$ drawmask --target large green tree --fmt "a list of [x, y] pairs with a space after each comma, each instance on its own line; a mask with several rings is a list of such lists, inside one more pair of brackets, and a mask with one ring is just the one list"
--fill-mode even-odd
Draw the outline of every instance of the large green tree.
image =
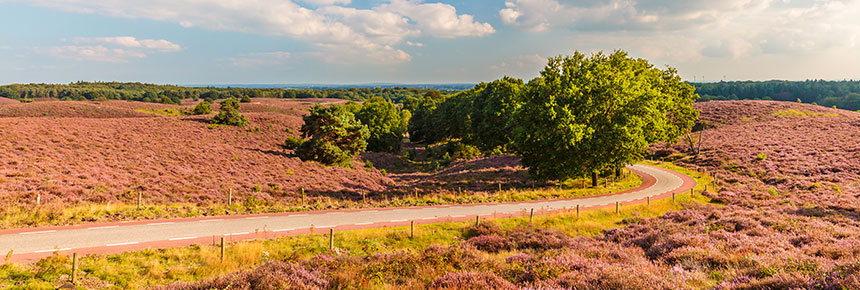
[[512, 128], [516, 125], [515, 114], [522, 105], [522, 96], [525, 86], [522, 80], [505, 76], [507, 77], [485, 84], [477, 85], [480, 89], [474, 97], [470, 116], [472, 143], [482, 150], [491, 150], [500, 147], [504, 152], [508, 144], [512, 143]]
[[396, 153], [400, 151], [401, 142], [404, 131], [402, 129], [401, 116], [397, 108], [393, 103], [381, 98], [375, 98], [364, 103], [355, 115], [360, 122], [368, 127], [369, 135], [367, 150], [377, 152], [385, 152]]
[[301, 129], [302, 139], [288, 138], [286, 144], [287, 149], [293, 149], [298, 157], [305, 161], [313, 160], [329, 165], [348, 165], [355, 155], [365, 150], [369, 134], [367, 127], [360, 123], [349, 110], [342, 106], [333, 105], [328, 107], [317, 105], [310, 109], [310, 114], [304, 117], [304, 123]]
[[533, 177], [542, 180], [563, 180], [568, 178], [595, 174], [600, 171], [619, 168], [642, 159], [649, 145], [656, 142], [675, 140], [693, 125], [699, 114], [691, 107], [698, 97], [691, 86], [682, 81], [673, 68], [661, 70], [642, 59], [631, 58], [622, 50], [608, 55], [599, 53], [589, 56], [576, 52], [571, 56], [562, 56], [551, 58], [539, 77], [530, 82], [523, 97], [523, 105], [517, 114], [517, 125], [514, 138], [517, 152]]

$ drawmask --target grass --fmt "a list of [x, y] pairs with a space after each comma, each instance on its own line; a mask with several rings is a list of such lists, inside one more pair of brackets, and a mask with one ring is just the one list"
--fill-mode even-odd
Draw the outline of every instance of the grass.
[[[268, 260], [277, 259], [308, 259], [318, 254], [330, 253], [326, 234], [287, 237], [271, 240], [258, 240], [229, 243], [225, 260], [221, 262], [219, 248], [215, 245], [200, 245], [163, 249], [153, 249], [109, 255], [89, 255], [80, 260], [80, 286], [92, 288], [105, 287], [111, 289], [141, 289], [177, 281], [193, 281], [225, 274], [244, 269], [250, 269]], [[416, 238], [409, 238], [409, 227], [399, 227], [341, 232], [335, 233], [335, 245], [339, 252], [355, 255], [365, 255], [403, 250], [420, 251], [432, 245], [448, 245], [462, 242], [464, 229], [475, 222], [471, 221], [433, 224], [416, 226]], [[578, 218], [575, 212], [565, 212], [535, 217], [534, 226], [557, 229], [573, 236], [594, 236], [608, 229], [620, 226], [625, 219], [657, 217], [671, 211], [680, 210], [694, 203], [710, 203], [709, 199], [701, 194], [691, 195], [684, 194], [676, 196], [676, 202], [669, 199], [652, 201], [650, 206], [644, 204], [622, 206], [618, 215], [613, 208], [583, 211]], [[6, 263], [0, 267], [0, 289], [53, 289], [68, 281], [71, 270], [70, 257], [56, 255], [32, 265], [25, 265]], [[696, 178], [698, 182], [695, 192], [701, 192], [712, 180], [704, 174], [678, 167], [668, 163], [645, 162], [653, 165], [675, 170]], [[493, 219], [503, 230], [528, 225], [528, 217]], [[486, 254], [491, 258], [504, 261], [504, 255]]]
[[[631, 174], [626, 178], [603, 187], [604, 179], [598, 187], [583, 186], [582, 180], [571, 180], [559, 187], [530, 189], [508, 189], [489, 192], [472, 192], [449, 190], [431, 193], [395, 192], [369, 193], [363, 197], [357, 194], [353, 197], [341, 198], [322, 195], [302, 197], [300, 192], [280, 200], [262, 200], [234, 192], [232, 205], [220, 203], [203, 204], [185, 203], [159, 204], [149, 204], [145, 195], [143, 197], [143, 206], [138, 208], [136, 202], [136, 194], [132, 194], [133, 203], [120, 203], [98, 204], [94, 203], [76, 204], [55, 203], [39, 206], [8, 206], [0, 209], [0, 229], [54, 225], [62, 225], [123, 220], [142, 220], [221, 215], [234, 215], [291, 212], [355, 208], [375, 208], [506, 202], [539, 200], [591, 196], [627, 190], [637, 187], [642, 181], [638, 176]], [[251, 191], [261, 191], [262, 187], [254, 187]]]
[[802, 110], [792, 109], [788, 109], [786, 110], [782, 110], [772, 113], [773, 116], [778, 117], [836, 117], [840, 114], [830, 113], [814, 112]]
[[190, 114], [184, 110], [175, 108], [166, 108], [164, 109], [136, 109], [135, 111], [143, 113], [151, 114], [159, 116], [170, 117], [185, 116]]

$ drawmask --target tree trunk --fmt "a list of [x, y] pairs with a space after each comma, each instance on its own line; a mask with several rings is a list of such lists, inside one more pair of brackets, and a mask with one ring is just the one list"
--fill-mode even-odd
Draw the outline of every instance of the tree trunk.
[[598, 185], [598, 173], [596, 172], [592, 172], [592, 177], [591, 175], [592, 183], [592, 187], [597, 187]]
[[620, 180], [622, 177], [622, 167], [617, 167], [615, 170], [615, 175], [618, 180]]

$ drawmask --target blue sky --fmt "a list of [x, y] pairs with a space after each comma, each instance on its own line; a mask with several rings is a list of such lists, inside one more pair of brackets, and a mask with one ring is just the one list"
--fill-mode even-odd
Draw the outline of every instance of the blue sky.
[[860, 79], [860, 1], [796, 0], [689, 0], [683, 1], [627, 0], [596, 1], [544, 0], [473, 1], [355, 0], [0, 0], [0, 78], [0, 83], [96, 81], [133, 81], [179, 84], [356, 83], [387, 82], [412, 83], [466, 83], [492, 80], [507, 75], [528, 79], [535, 77], [551, 55], [626, 49], [632, 56], [646, 58], [656, 65], [676, 67], [687, 80]]

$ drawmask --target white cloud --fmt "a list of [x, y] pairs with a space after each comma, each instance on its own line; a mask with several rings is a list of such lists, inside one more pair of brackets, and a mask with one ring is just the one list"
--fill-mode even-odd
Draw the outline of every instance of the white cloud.
[[[374, 62], [393, 63], [409, 61], [412, 57], [396, 47], [409, 37], [428, 36], [447, 38], [474, 36], [484, 36], [496, 32], [490, 24], [477, 22], [472, 15], [457, 14], [455, 7], [440, 3], [423, 3], [411, 0], [393, 0], [369, 9], [359, 9], [332, 5], [351, 4], [350, 0], [305, 0], [301, 2], [321, 8], [309, 9], [289, 0], [153, 0], [147, 1], [125, 0], [32, 0], [25, 3], [69, 11], [136, 19], [141, 18], [175, 23], [183, 27], [196, 27], [213, 30], [220, 30], [291, 37], [314, 45], [325, 59], [335, 62], [350, 62], [354, 60], [364, 61], [370, 57]], [[326, 53], [338, 53], [333, 56]]]
[[49, 47], [40, 47], [35, 50], [44, 54], [60, 58], [71, 59], [81, 61], [115, 62], [116, 63], [127, 62], [132, 59], [144, 58], [153, 53], [160, 53], [173, 52], [181, 50], [182, 46], [166, 40], [144, 39], [137, 39], [134, 37], [119, 37], [81, 38], [72, 39], [75, 45], [65, 45]]
[[139, 40], [134, 37], [124, 36], [122, 37], [113, 37], [91, 38], [75, 38], [76, 42], [112, 44], [130, 48], [143, 48], [150, 49], [162, 52], [173, 52], [181, 50], [181, 46], [166, 40], [142, 39]]
[[343, 5], [347, 5], [351, 3], [351, 0], [300, 0], [301, 2], [316, 6], [324, 6], [339, 5], [337, 4]]
[[146, 54], [141, 52], [118, 48], [109, 48], [101, 45], [87, 46], [80, 46], [70, 45], [68, 46], [58, 46], [38, 49], [38, 50], [55, 57], [71, 59], [79, 61], [117, 62], [116, 63], [126, 62], [130, 59], [135, 58], [141, 58], [146, 57]]
[[[645, 0], [626, 0], [561, 2], [557, 0], [509, 0], [499, 14], [503, 24], [527, 31], [544, 31], [550, 29], [566, 29], [575, 32], [575, 38], [586, 38], [590, 35], [604, 42], [614, 42], [616, 48], [631, 50], [648, 50], [641, 47], [665, 47], [674, 53], [661, 53], [654, 51], [647, 53], [670, 57], [680, 56], [687, 60], [703, 56], [740, 58], [748, 55], [767, 54], [805, 53], [839, 47], [852, 47], [860, 30], [860, 1], [822, 0], [781, 1], [765, 0], [728, 0], [722, 1], [700, 0], [679, 1]], [[642, 38], [652, 40], [650, 44]]]
[[409, 46], [418, 47], [423, 47], [424, 45], [423, 43], [417, 42], [408, 41], [405, 43]]

